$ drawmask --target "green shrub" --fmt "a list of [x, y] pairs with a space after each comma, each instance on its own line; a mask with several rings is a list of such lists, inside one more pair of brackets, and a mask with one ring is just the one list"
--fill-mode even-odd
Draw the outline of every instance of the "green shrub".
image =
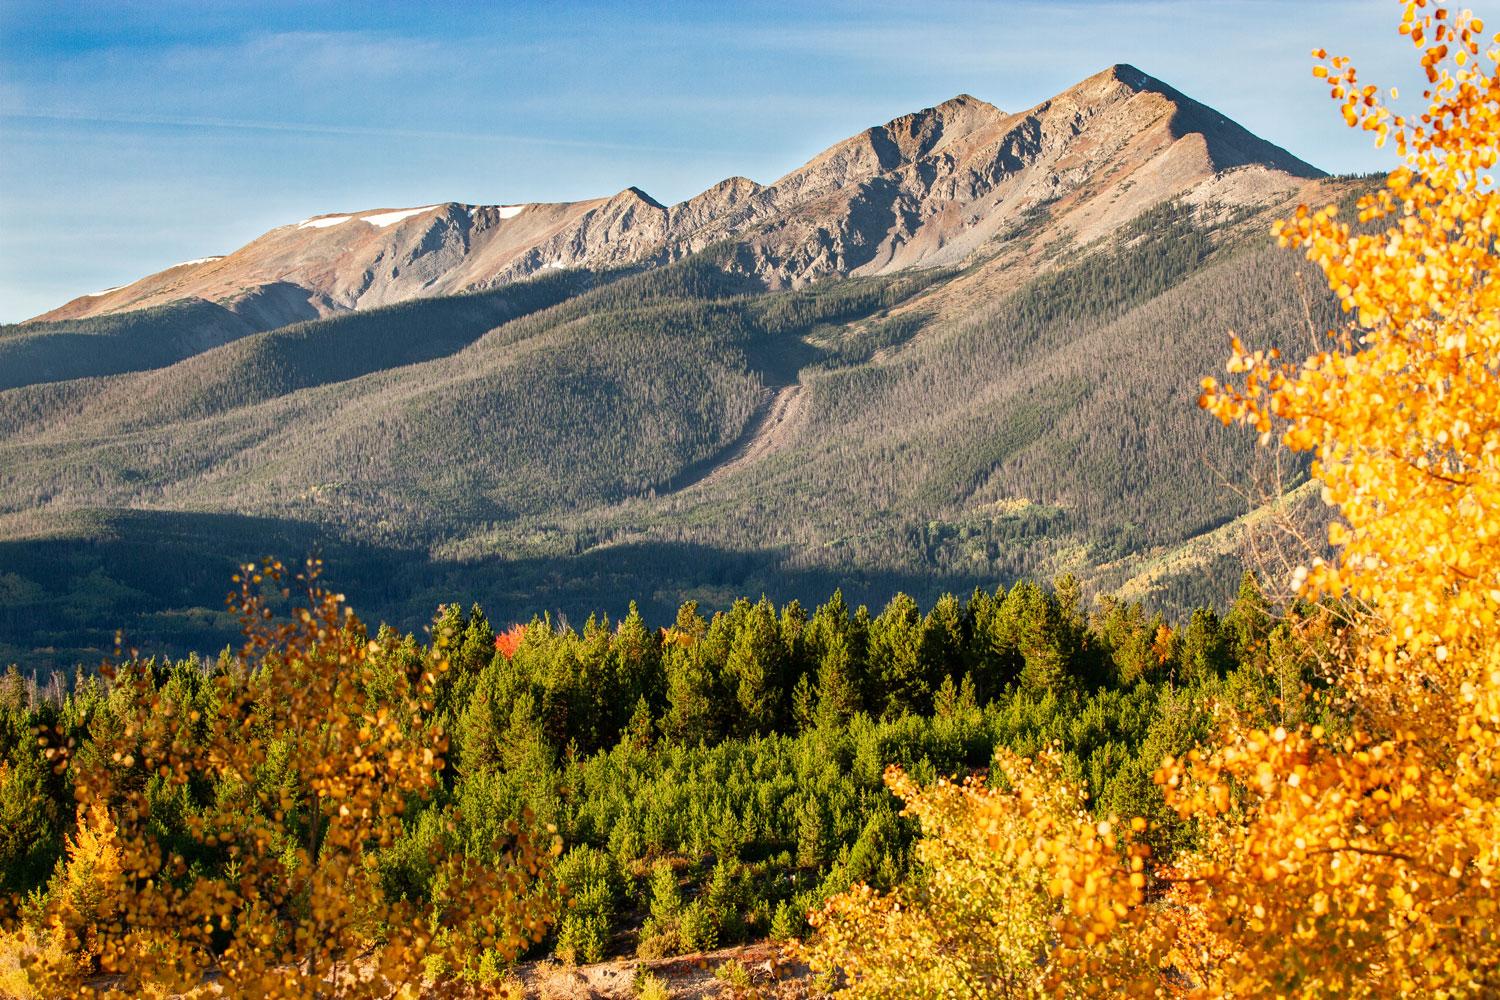
[[670, 1000], [671, 993], [663, 979], [647, 971], [642, 970], [637, 972], [633, 984], [633, 990], [641, 1000]]
[[719, 927], [716, 915], [702, 900], [695, 900], [682, 909], [678, 929], [681, 946], [685, 951], [692, 952], [714, 950], [719, 944]]
[[559, 923], [556, 951], [558, 958], [569, 963], [589, 963], [602, 961], [606, 955], [618, 898], [623, 892], [622, 882], [612, 857], [604, 851], [584, 844], [569, 851], [557, 865], [558, 892], [567, 897], [567, 909]]
[[773, 941], [787, 941], [799, 938], [805, 926], [803, 918], [799, 911], [795, 909], [789, 901], [783, 900], [777, 906], [772, 917], [769, 935]]
[[720, 981], [738, 990], [750, 989], [751, 984], [749, 971], [739, 959], [730, 958], [719, 965], [715, 971], [715, 978]]

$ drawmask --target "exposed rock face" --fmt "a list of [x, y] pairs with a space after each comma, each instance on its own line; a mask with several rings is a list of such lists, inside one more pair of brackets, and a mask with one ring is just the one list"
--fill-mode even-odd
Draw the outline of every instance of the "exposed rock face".
[[1232, 203], [1285, 198], [1321, 172], [1143, 72], [1120, 64], [1029, 110], [1011, 115], [966, 94], [846, 139], [767, 187], [733, 177], [676, 206], [665, 207], [636, 187], [594, 201], [503, 206], [443, 205], [322, 216], [277, 228], [228, 256], [179, 265], [118, 289], [74, 300], [39, 319], [65, 319], [133, 309], [194, 297], [219, 302], [260, 328], [410, 299], [493, 287], [546, 269], [668, 262], [722, 240], [740, 243], [737, 265], [769, 286], [797, 285], [830, 274], [873, 274], [914, 267], [958, 264], [1028, 227], [1042, 226], [1081, 242], [1098, 238], [1163, 199], [1179, 196]]
[[759, 276], [773, 283], [797, 283], [829, 273], [878, 273], [916, 266], [959, 263], [990, 241], [1022, 225], [1031, 209], [1050, 207], [1048, 225], [1084, 240], [1098, 236], [1163, 199], [1187, 193], [1232, 167], [1272, 174], [1270, 187], [1287, 193], [1322, 173], [1136, 69], [1118, 65], [1023, 113], [1007, 114], [966, 94], [844, 141], [751, 199], [751, 207], [720, 222], [726, 237], [744, 229]]

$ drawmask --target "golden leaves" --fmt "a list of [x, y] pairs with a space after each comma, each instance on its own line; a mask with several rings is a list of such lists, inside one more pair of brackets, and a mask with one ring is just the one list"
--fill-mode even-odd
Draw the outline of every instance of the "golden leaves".
[[889, 768], [885, 783], [905, 801], [905, 814], [918, 818], [924, 835], [917, 848], [922, 876], [920, 883], [888, 896], [861, 885], [831, 900], [809, 919], [818, 932], [804, 953], [814, 968], [845, 973], [851, 979], [847, 995], [858, 997], [938, 995], [1031, 995], [1066, 988], [1076, 992], [1107, 991], [1154, 978], [1160, 958], [1121, 930], [1135, 925], [1144, 913], [1147, 849], [1132, 839], [1146, 824], [1136, 819], [1123, 834], [1114, 820], [1098, 820], [1087, 813], [1081, 791], [1064, 780], [1058, 760], [1049, 754], [1026, 760], [1000, 749], [995, 756], [1000, 788], [972, 780], [920, 788], [903, 770]]
[[[139, 663], [112, 671], [126, 718], [117, 732], [98, 735], [92, 761], [74, 768], [81, 826], [66, 871], [88, 890], [52, 901], [47, 923], [75, 944], [61, 961], [55, 949], [35, 949], [26, 974], [44, 993], [129, 996], [146, 989], [199, 996], [210, 969], [218, 973], [213, 995], [253, 997], [385, 997], [398, 985], [420, 983], [434, 957], [458, 969], [482, 947], [511, 958], [546, 930], [550, 917], [544, 895], [527, 891], [552, 855], [519, 834], [495, 845], [482, 866], [438, 843], [428, 859], [439, 879], [464, 888], [463, 899], [444, 899], [430, 908], [386, 897], [374, 866], [374, 851], [398, 838], [407, 801], [434, 790], [447, 738], [421, 708], [441, 667], [421, 660], [384, 659], [341, 597], [319, 586], [316, 561], [292, 582], [280, 562], [243, 566], [231, 604], [239, 610], [247, 638], [239, 656], [212, 680], [217, 714], [182, 713]], [[214, 777], [215, 794], [183, 818], [194, 861], [160, 842], [149, 776], [185, 787]], [[304, 601], [279, 620], [269, 601], [289, 598], [295, 581]], [[114, 973], [117, 981], [95, 988], [85, 979], [92, 967]], [[282, 777], [273, 783], [260, 780], [273, 766]]]
[[[943, 783], [921, 792], [899, 773], [890, 782], [922, 822], [926, 882], [915, 893], [887, 898], [861, 889], [829, 902], [811, 952], [816, 964], [849, 972], [852, 995], [999, 995], [1037, 992], [1274, 996], [1476, 996], [1493, 994], [1500, 967], [1500, 655], [1500, 282], [1500, 192], [1487, 172], [1500, 157], [1500, 48], [1481, 52], [1482, 21], [1423, 0], [1404, 3], [1400, 33], [1410, 38], [1427, 81], [1426, 110], [1414, 119], [1392, 113], [1347, 58], [1316, 49], [1314, 76], [1325, 81], [1347, 124], [1394, 142], [1405, 163], [1358, 203], [1358, 231], [1333, 208], [1299, 208], [1274, 234], [1320, 267], [1350, 321], [1326, 349], [1296, 367], [1232, 339], [1227, 382], [1204, 378], [1200, 405], [1216, 416], [1313, 455], [1324, 498], [1342, 517], [1328, 532], [1339, 558], [1299, 568], [1292, 580], [1308, 599], [1337, 599], [1350, 620], [1330, 630], [1333, 611], [1315, 607], [1298, 628], [1329, 634], [1330, 728], [1260, 730], [1228, 723], [1212, 748], [1165, 761], [1155, 778], [1173, 809], [1198, 828], [1198, 849], [1151, 874], [1115, 830], [1049, 794], [1047, 774], [1010, 760], [1002, 766], [1009, 792]], [[1142, 906], [1140, 892], [1154, 882], [1161, 890], [1155, 906]], [[999, 937], [995, 926], [1032, 929], [1032, 937]]]
[[[1404, 124], [1384, 110], [1374, 88], [1353, 89], [1354, 69], [1338, 57], [1321, 67], [1342, 93], [1345, 109], [1365, 126], [1394, 130], [1408, 162], [1388, 179], [1387, 188], [1360, 201], [1360, 220], [1393, 219], [1386, 231], [1355, 235], [1328, 210], [1302, 210], [1276, 230], [1283, 243], [1304, 248], [1357, 323], [1336, 336], [1341, 349], [1314, 356], [1301, 370], [1283, 368], [1235, 343], [1228, 368], [1244, 378], [1233, 389], [1205, 379], [1202, 404], [1226, 422], [1247, 422], [1263, 433], [1278, 423], [1284, 445], [1318, 453], [1320, 475], [1348, 527], [1334, 529], [1332, 543], [1346, 547], [1339, 567], [1306, 574], [1306, 586], [1346, 592], [1378, 609], [1405, 656], [1443, 649], [1441, 663], [1448, 662], [1454, 630], [1479, 626], [1492, 618], [1497, 526], [1491, 515], [1497, 499], [1497, 437], [1500, 433], [1500, 383], [1494, 363], [1500, 347], [1494, 240], [1500, 221], [1500, 195], [1482, 172], [1496, 161], [1500, 116], [1500, 76], [1459, 55], [1477, 55], [1482, 24], [1469, 16], [1408, 4], [1403, 23], [1437, 88], [1428, 92], [1429, 108], [1416, 123]], [[1398, 565], [1423, 570], [1403, 574]]]
[[[1285, 446], [1315, 452], [1325, 497], [1343, 515], [1327, 535], [1341, 558], [1301, 569], [1295, 579], [1309, 596], [1343, 596], [1360, 609], [1356, 648], [1337, 667], [1357, 729], [1337, 744], [1320, 731], [1288, 737], [1296, 757], [1256, 733], [1233, 734], [1209, 760], [1174, 771], [1165, 788], [1183, 814], [1197, 815], [1205, 795], [1222, 814], [1226, 788], [1239, 788], [1242, 825], [1225, 828], [1214, 895], [1201, 899], [1219, 932], [1236, 941], [1234, 986], [1254, 992], [1292, 981], [1364, 994], [1474, 990], [1500, 961], [1487, 895], [1481, 874], [1500, 862], [1494, 813], [1500, 793], [1493, 767], [1500, 702], [1500, 657], [1494, 635], [1500, 559], [1500, 297], [1495, 280], [1500, 197], [1484, 171], [1495, 163], [1500, 125], [1500, 76], [1493, 51], [1486, 71], [1476, 61], [1483, 24], [1470, 15], [1410, 2], [1401, 22], [1430, 84], [1427, 110], [1414, 123], [1389, 113], [1372, 87], [1357, 88], [1349, 60], [1336, 57], [1318, 68], [1349, 123], [1394, 138], [1407, 163], [1359, 205], [1361, 223], [1390, 219], [1387, 229], [1356, 234], [1331, 212], [1300, 209], [1276, 234], [1320, 266], [1354, 323], [1334, 336], [1338, 347], [1289, 370], [1233, 347], [1229, 368], [1244, 375], [1240, 388], [1205, 384], [1203, 404], [1226, 422], [1280, 426]], [[1300, 944], [1314, 934], [1334, 934], [1341, 943], [1338, 961], [1319, 963]], [[1233, 918], [1254, 900], [1256, 936], [1237, 935]], [[1270, 878], [1299, 888], [1257, 891]]]

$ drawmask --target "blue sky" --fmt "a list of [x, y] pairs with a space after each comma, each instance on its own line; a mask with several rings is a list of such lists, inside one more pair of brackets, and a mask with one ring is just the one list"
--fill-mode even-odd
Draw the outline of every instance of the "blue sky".
[[227, 252], [274, 226], [324, 212], [460, 201], [484, 203], [578, 199], [637, 185], [664, 202], [678, 201], [733, 173], [768, 182], [828, 145], [863, 128], [966, 91], [1008, 110], [1022, 110], [1114, 62], [1132, 62], [1326, 170], [1388, 169], [1391, 160], [1341, 124], [1331, 101], [1308, 73], [1315, 44], [1354, 56], [1366, 79], [1407, 85], [1411, 48], [1394, 31], [1400, 7], [1390, 0], [1156, 0], [847, 2], [501, 3], [179, 0], [5, 0], [0, 5], [0, 321], [20, 320], [79, 294], [122, 283], [185, 259]]

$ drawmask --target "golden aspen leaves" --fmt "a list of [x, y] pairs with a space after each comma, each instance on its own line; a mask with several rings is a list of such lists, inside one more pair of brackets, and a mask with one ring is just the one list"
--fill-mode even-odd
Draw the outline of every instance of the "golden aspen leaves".
[[1312, 473], [1339, 519], [1327, 532], [1337, 560], [1312, 559], [1291, 578], [1309, 604], [1299, 627], [1324, 664], [1326, 714], [1321, 725], [1256, 730], [1226, 708], [1210, 749], [1166, 760], [1153, 779], [1173, 809], [1196, 829], [1196, 847], [1152, 871], [1118, 824], [1088, 815], [1082, 800], [1070, 799], [1047, 762], [999, 757], [1004, 789], [943, 783], [921, 791], [899, 772], [887, 780], [922, 823], [923, 884], [895, 897], [858, 891], [830, 900], [808, 952], [815, 965], [848, 973], [850, 995], [1487, 996], [1500, 980], [1500, 768], [1500, 434], [1500, 192], [1486, 172], [1500, 157], [1500, 49], [1481, 52], [1483, 21], [1425, 0], [1402, 3], [1401, 26], [1430, 85], [1421, 115], [1395, 115], [1346, 58], [1314, 49], [1315, 69], [1347, 124], [1394, 143], [1404, 163], [1357, 204], [1357, 226], [1330, 209], [1300, 208], [1273, 233], [1320, 268], [1349, 321], [1327, 348], [1295, 366], [1232, 339], [1226, 368], [1231, 384], [1204, 378], [1200, 405], [1216, 417], [1313, 456]]
[[[426, 662], [387, 662], [378, 692], [370, 687], [369, 659], [381, 653], [341, 599], [318, 585], [316, 562], [297, 578], [305, 602], [279, 621], [261, 588], [285, 599], [292, 584], [280, 562], [242, 567], [235, 605], [245, 625], [246, 643], [234, 663], [214, 677], [218, 714], [182, 713], [139, 663], [116, 668], [113, 683], [129, 687], [128, 719], [115, 735], [101, 738], [97, 764], [75, 768], [80, 825], [64, 870], [87, 891], [53, 895], [45, 919], [59, 939], [80, 942], [74, 949], [39, 949], [26, 972], [42, 995], [136, 996], [144, 992], [235, 997], [386, 997], [421, 983], [433, 959], [451, 971], [474, 959], [478, 939], [509, 958], [541, 935], [551, 920], [545, 896], [529, 889], [555, 851], [538, 849], [519, 831], [492, 847], [482, 864], [437, 845], [428, 861], [438, 880], [463, 887], [463, 896], [424, 907], [386, 895], [372, 861], [374, 848], [395, 841], [407, 799], [435, 789], [447, 737], [417, 707], [432, 691]], [[193, 859], [162, 849], [153, 815], [158, 805], [140, 774], [175, 775], [184, 783], [212, 772], [219, 780], [215, 800], [199, 803], [187, 822]], [[255, 780], [272, 765], [287, 776], [278, 784]], [[95, 982], [94, 970], [109, 971], [116, 978]], [[377, 701], [373, 714], [349, 709]]]

